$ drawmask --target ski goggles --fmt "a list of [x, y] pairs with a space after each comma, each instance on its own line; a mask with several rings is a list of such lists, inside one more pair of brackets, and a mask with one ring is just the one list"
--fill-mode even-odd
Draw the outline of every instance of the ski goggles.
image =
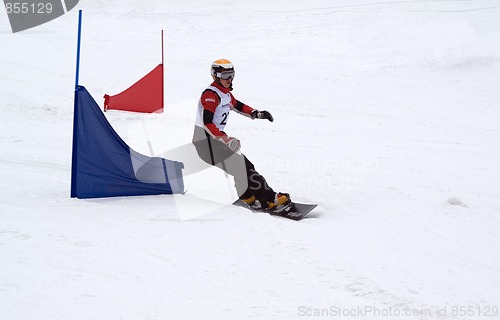
[[218, 72], [216, 73], [216, 77], [224, 80], [233, 79], [234, 79], [235, 73], [234, 69], [233, 71]]

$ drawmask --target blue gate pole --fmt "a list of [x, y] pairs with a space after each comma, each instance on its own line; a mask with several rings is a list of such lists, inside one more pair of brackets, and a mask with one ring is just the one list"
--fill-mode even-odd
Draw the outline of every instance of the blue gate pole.
[[82, 10], [79, 10], [78, 32], [77, 45], [77, 51], [76, 70], [75, 89], [76, 92], [78, 90], [79, 82], [79, 78], [80, 58], [80, 53], [81, 35], [82, 15]]
[[77, 158], [78, 143], [77, 145], [78, 137], [77, 133], [78, 127], [78, 111], [79, 77], [80, 53], [81, 31], [82, 14], [82, 10], [79, 10], [78, 34], [77, 47], [76, 75], [75, 86], [74, 106], [73, 129], [72, 155], [71, 184], [71, 191], [70, 195], [72, 199], [78, 196], [77, 191], [77, 183], [78, 163], [77, 165], [78, 157]]

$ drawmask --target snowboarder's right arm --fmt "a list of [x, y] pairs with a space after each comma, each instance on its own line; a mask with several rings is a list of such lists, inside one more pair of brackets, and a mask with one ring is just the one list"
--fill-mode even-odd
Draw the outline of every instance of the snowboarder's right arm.
[[224, 135], [224, 133], [218, 129], [214, 122], [213, 122], [215, 111], [217, 107], [220, 102], [219, 96], [214, 92], [210, 90], [206, 90], [201, 97], [201, 103], [203, 108], [202, 112], [202, 116], [205, 129], [211, 136], [215, 138]]
[[215, 111], [220, 102], [219, 97], [214, 91], [206, 90], [201, 97], [201, 103], [203, 108], [202, 113], [202, 118], [205, 130], [215, 139], [225, 144], [234, 152], [236, 152], [240, 149], [241, 145], [240, 141], [237, 139], [229, 136], [219, 129], [213, 122]]

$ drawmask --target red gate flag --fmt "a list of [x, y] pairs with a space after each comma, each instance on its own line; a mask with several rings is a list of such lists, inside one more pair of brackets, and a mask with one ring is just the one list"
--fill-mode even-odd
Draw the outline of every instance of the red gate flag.
[[163, 98], [163, 64], [159, 64], [158, 66], [126, 90], [114, 96], [104, 95], [104, 111], [111, 110], [110, 109], [136, 112], [149, 113], [159, 113], [163, 112], [164, 103]]

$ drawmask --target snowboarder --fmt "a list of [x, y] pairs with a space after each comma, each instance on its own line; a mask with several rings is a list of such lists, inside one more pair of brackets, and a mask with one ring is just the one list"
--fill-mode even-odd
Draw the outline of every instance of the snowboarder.
[[233, 64], [227, 59], [218, 59], [211, 64], [211, 74], [214, 81], [204, 90], [199, 101], [196, 122], [193, 137], [193, 143], [200, 158], [207, 163], [220, 168], [234, 177], [236, 190], [240, 199], [252, 208], [270, 210], [276, 210], [291, 202], [288, 194], [274, 192], [263, 176], [256, 171], [254, 166], [240, 150], [241, 145], [239, 140], [226, 134], [224, 130], [227, 123], [230, 111], [235, 111], [252, 119], [266, 119], [273, 122], [273, 117], [270, 112], [257, 110], [235, 99], [231, 92], [235, 72]]

